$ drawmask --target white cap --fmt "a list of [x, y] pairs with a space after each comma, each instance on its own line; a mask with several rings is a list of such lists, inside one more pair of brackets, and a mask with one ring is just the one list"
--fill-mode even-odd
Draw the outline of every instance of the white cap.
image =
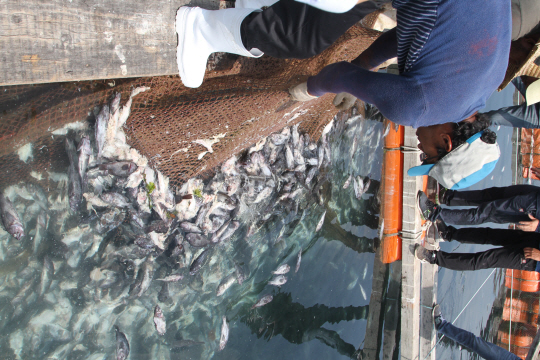
[[408, 175], [413, 176], [428, 175], [432, 177], [445, 188], [455, 190], [466, 188], [478, 182], [486, 177], [494, 168], [500, 156], [500, 150], [497, 144], [488, 144], [480, 140], [483, 130], [470, 137], [467, 141], [451, 151], [440, 160], [434, 164], [429, 164], [413, 167], [408, 170]]
[[344, 13], [350, 10], [357, 4], [357, 0], [296, 0], [296, 1], [307, 4], [314, 7], [318, 8], [324, 11], [335, 13]]

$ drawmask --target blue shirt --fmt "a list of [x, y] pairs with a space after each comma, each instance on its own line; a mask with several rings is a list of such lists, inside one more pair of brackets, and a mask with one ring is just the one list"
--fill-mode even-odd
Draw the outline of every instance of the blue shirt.
[[441, 0], [437, 7], [437, 18], [428, 38], [409, 70], [399, 75], [372, 72], [346, 62], [342, 62], [326, 66], [319, 74], [308, 79], [308, 92], [313, 95], [320, 96], [326, 93], [348, 92], [362, 100], [377, 106], [383, 115], [398, 124], [416, 127], [462, 121], [484, 107], [487, 99], [503, 80], [508, 63], [511, 34], [511, 11], [510, 0]]

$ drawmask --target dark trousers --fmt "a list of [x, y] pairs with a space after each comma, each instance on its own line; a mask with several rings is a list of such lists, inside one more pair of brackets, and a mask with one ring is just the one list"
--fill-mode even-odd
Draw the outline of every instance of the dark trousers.
[[331, 45], [352, 26], [370, 13], [380, 8], [382, 4], [389, 1], [380, 0], [363, 2], [346, 13], [329, 13], [293, 0], [281, 0], [261, 12], [254, 12], [247, 16], [242, 23], [240, 28], [243, 45], [248, 49], [256, 48], [272, 57], [286, 59], [305, 59], [319, 54]]
[[452, 190], [447, 190], [447, 195], [445, 195], [445, 205], [454, 206], [476, 206], [489, 201], [498, 200], [520, 195], [525, 195], [529, 193], [540, 191], [540, 187], [533, 185], [511, 185], [513, 186], [499, 187], [494, 187], [481, 190], [464, 191]]
[[524, 247], [530, 247], [538, 249], [540, 245], [540, 234], [533, 232], [524, 232], [515, 230], [482, 228], [463, 228], [461, 229], [453, 229], [451, 239], [465, 243], [478, 244], [488, 244], [502, 246], [498, 248], [476, 253], [450, 253], [438, 251], [436, 256], [435, 263], [439, 266], [454, 270], [475, 270], [491, 268], [506, 268], [520, 270], [534, 271], [536, 267], [536, 260], [525, 259], [523, 252]]
[[500, 347], [486, 341], [481, 338], [476, 336], [470, 332], [457, 327], [448, 322], [443, 320], [437, 329], [437, 331], [461, 345], [471, 350], [486, 360], [520, 360], [520, 358], [514, 354]]
[[[445, 208], [440, 210], [439, 216], [446, 224], [463, 225], [472, 225], [481, 224], [486, 222], [503, 223], [515, 223], [526, 220], [530, 220], [527, 214], [536, 215], [537, 198], [539, 194], [537, 186], [534, 191], [523, 194], [480, 203], [476, 208], [468, 209], [451, 209]], [[460, 192], [456, 192], [452, 200], [456, 198], [456, 195], [465, 199], [469, 195], [469, 206], [472, 199], [479, 199], [481, 195], [486, 195], [485, 199], [494, 195], [503, 195], [505, 191], [500, 188], [492, 188], [488, 191], [484, 190], [478, 194], [463, 194]], [[517, 192], [521, 190], [516, 188], [509, 191], [513, 191]], [[462, 192], [466, 193], [472, 192]]]

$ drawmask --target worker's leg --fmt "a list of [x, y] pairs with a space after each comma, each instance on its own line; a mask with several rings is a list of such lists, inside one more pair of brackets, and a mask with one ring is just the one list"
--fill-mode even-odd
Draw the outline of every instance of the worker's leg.
[[267, 55], [278, 58], [295, 58], [299, 59], [312, 57], [322, 52], [331, 45], [352, 26], [368, 14], [378, 9], [386, 1], [367, 1], [355, 6], [350, 11], [343, 13], [334, 13], [326, 12], [311, 6], [292, 0], [281, 0], [265, 10], [248, 15], [241, 24], [241, 33], [243, 45], [247, 49], [257, 48]]
[[446, 232], [444, 239], [449, 241], [454, 240], [462, 243], [477, 244], [487, 244], [499, 246], [514, 245], [531, 242], [537, 244], [536, 247], [540, 244], [540, 234], [533, 232], [525, 232], [518, 230], [483, 228], [464, 228], [456, 229], [453, 227], [449, 226]]
[[528, 185], [524, 184], [522, 185], [515, 185], [503, 187], [493, 187], [480, 190], [463, 191], [453, 190], [445, 190], [443, 200], [445, 205], [454, 206], [475, 206], [485, 202], [507, 198], [519, 195], [524, 195], [533, 192], [540, 191], [540, 187], [533, 185]]
[[520, 358], [508, 351], [500, 347], [486, 341], [481, 338], [476, 336], [470, 332], [459, 328], [444, 320], [442, 320], [441, 324], [437, 327], [437, 331], [461, 345], [471, 350], [486, 360], [520, 360]]
[[463, 225], [468, 225], [481, 224], [486, 222], [505, 223], [516, 223], [520, 221], [525, 221], [530, 220], [527, 214], [536, 215], [536, 205], [538, 194], [536, 191], [528, 194], [481, 203], [478, 207], [470, 209], [460, 209], [458, 210], [445, 208], [440, 211], [439, 218], [443, 220], [446, 224]]
[[[448, 269], [462, 271], [469, 271], [492, 268], [506, 268], [520, 270], [534, 271], [536, 267], [536, 260], [525, 259], [523, 252], [523, 247], [519, 246], [517, 247], [503, 247], [489, 250], [477, 253], [449, 253], [441, 251], [435, 251], [435, 257], [432, 263]], [[538, 242], [536, 242], [529, 247], [538, 247]]]

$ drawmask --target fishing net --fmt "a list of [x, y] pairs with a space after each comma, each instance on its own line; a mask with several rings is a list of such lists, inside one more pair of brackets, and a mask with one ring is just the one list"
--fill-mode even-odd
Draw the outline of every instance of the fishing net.
[[[0, 188], [21, 181], [38, 182], [47, 189], [52, 172], [65, 172], [68, 163], [64, 148], [62, 127], [79, 125], [83, 127], [94, 122], [97, 109], [119, 91], [122, 95], [122, 105], [126, 102], [132, 89], [143, 85], [151, 89], [134, 97], [130, 116], [127, 121], [125, 130], [129, 144], [150, 160], [151, 165], [169, 177], [171, 186], [178, 186], [194, 176], [203, 175], [232, 155], [239, 152], [281, 128], [301, 122], [300, 129], [314, 140], [318, 139], [324, 126], [339, 112], [332, 104], [333, 95], [329, 94], [305, 103], [290, 101], [287, 88], [318, 72], [329, 63], [352, 60], [373, 42], [380, 33], [358, 25], [353, 27], [334, 44], [318, 56], [305, 60], [283, 60], [266, 57], [255, 59], [219, 54], [211, 59], [203, 85], [197, 89], [190, 89], [183, 86], [178, 76], [174, 76], [4, 87], [0, 93], [0, 162], [3, 166], [0, 172]], [[192, 141], [212, 138], [218, 139], [209, 153], [202, 155], [208, 149]]]

